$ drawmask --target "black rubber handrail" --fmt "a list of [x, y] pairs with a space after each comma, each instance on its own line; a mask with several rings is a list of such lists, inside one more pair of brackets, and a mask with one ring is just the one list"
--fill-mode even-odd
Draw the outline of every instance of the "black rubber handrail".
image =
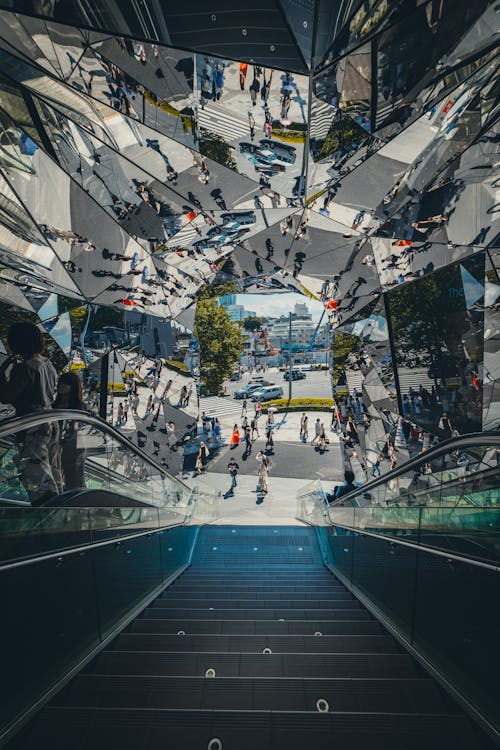
[[347, 493], [337, 500], [330, 503], [330, 507], [343, 504], [361, 493], [367, 492], [409, 472], [414, 470], [426, 463], [456, 450], [463, 450], [469, 448], [485, 446], [495, 446], [500, 448], [500, 431], [471, 433], [452, 438], [442, 442], [411, 459], [395, 469], [362, 485], [351, 492]]
[[138, 455], [158, 472], [179, 484], [190, 493], [192, 489], [181, 480], [172, 475], [146, 452], [133, 443], [120, 432], [103, 420], [85, 411], [73, 410], [53, 409], [51, 410], [33, 412], [19, 417], [14, 417], [0, 422], [0, 440], [11, 436], [17, 432], [51, 422], [69, 421], [82, 422], [97, 427]]

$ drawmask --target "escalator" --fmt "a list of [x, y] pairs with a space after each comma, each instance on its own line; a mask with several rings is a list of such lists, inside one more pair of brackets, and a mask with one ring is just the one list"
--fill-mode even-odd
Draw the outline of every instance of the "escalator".
[[190, 568], [152, 602], [9, 743], [9, 750], [53, 749], [155, 748], [304, 748], [374, 748], [489, 748], [489, 740], [337, 578], [324, 568], [313, 528], [206, 527], [201, 530]]
[[[142, 500], [144, 507], [91, 507], [12, 506], [14, 490], [23, 486], [23, 473], [4, 492], [7, 505], [0, 508], [0, 538], [9, 543], [0, 547], [0, 596], [7, 603], [0, 626], [3, 645], [2, 682], [7, 689], [0, 705], [0, 746], [13, 750], [99, 750], [115, 746], [123, 749], [291, 750], [336, 748], [491, 750], [499, 744], [498, 688], [499, 571], [494, 506], [471, 505], [477, 527], [486, 526], [480, 513], [488, 513], [489, 536], [477, 555], [452, 553], [443, 540], [460, 531], [449, 505], [328, 507], [312, 487], [298, 499], [299, 514], [323, 502], [303, 519], [304, 525], [287, 527], [216, 525], [220, 512], [217, 500], [201, 487], [181, 501], [183, 489], [168, 475], [153, 476], [153, 464], [147, 466], [148, 476], [136, 482], [137, 470], [127, 476], [116, 457], [110, 459], [107, 491]], [[100, 438], [97, 455], [87, 444], [85, 485], [105, 475]], [[441, 533], [421, 543], [420, 532], [428, 529], [430, 511], [438, 518]], [[118, 438], [108, 433], [107, 440], [117, 440], [116, 452], [125, 448]]]

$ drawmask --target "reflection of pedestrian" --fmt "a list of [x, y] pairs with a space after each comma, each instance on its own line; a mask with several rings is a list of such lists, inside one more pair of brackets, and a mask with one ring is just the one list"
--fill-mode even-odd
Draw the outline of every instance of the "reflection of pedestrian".
[[[64, 482], [64, 490], [85, 488], [84, 475], [85, 450], [78, 447], [78, 423], [74, 420], [65, 420], [60, 427], [61, 463], [62, 475]], [[57, 409], [64, 409], [85, 410], [82, 395], [82, 382], [76, 373], [68, 372], [60, 376], [57, 387], [57, 394], [53, 406]]]
[[256, 106], [257, 96], [260, 90], [260, 83], [257, 77], [255, 75], [254, 78], [250, 87], [250, 93], [252, 104], [252, 106]]
[[246, 78], [247, 75], [248, 65], [247, 63], [240, 63], [239, 66], [239, 79], [240, 87], [241, 91], [244, 91]]
[[446, 412], [443, 412], [438, 425], [440, 433], [443, 439], [448, 439], [452, 436], [453, 428], [451, 421]]

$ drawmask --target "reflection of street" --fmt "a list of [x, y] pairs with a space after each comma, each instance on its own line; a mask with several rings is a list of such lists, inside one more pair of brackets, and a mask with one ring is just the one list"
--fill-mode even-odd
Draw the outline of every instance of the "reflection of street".
[[197, 90], [195, 94], [199, 135], [209, 141], [212, 133], [227, 144], [238, 171], [256, 180], [263, 175], [270, 181], [272, 188], [281, 194], [291, 196], [295, 178], [301, 175], [306, 122], [307, 100], [307, 78], [284, 72], [268, 70], [258, 65], [248, 65], [220, 59], [197, 56]]

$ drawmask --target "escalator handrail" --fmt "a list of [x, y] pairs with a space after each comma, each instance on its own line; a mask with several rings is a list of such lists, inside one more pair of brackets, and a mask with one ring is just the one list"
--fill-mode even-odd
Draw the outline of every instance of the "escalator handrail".
[[13, 417], [0, 422], [0, 440], [10, 437], [17, 432], [51, 422], [60, 422], [66, 420], [86, 423], [97, 427], [138, 455], [158, 472], [181, 485], [187, 492], [191, 493], [191, 488], [181, 480], [171, 474], [145, 451], [136, 445], [115, 428], [100, 418], [84, 411], [64, 409], [52, 409], [50, 410], [33, 412], [19, 417]]
[[361, 493], [367, 492], [417, 468], [422, 465], [453, 451], [485, 445], [500, 447], [500, 431], [490, 431], [492, 432], [469, 433], [446, 440], [416, 456], [395, 469], [360, 486], [330, 503], [329, 507], [335, 507], [355, 498]]

